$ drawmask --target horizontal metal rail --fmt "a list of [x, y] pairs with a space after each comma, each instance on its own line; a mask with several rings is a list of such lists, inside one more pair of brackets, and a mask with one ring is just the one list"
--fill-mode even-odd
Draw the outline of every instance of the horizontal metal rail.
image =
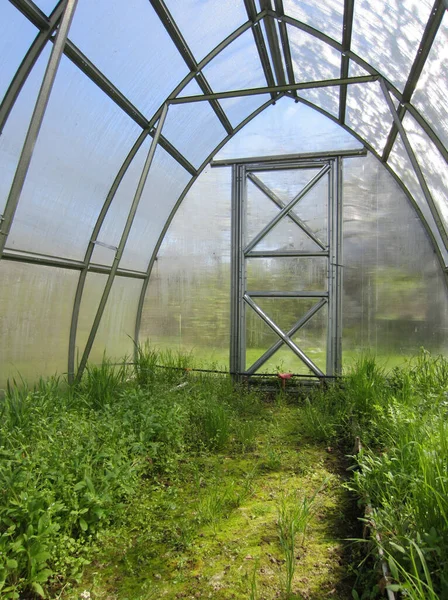
[[270, 250], [252, 251], [245, 254], [245, 258], [259, 258], [282, 257], [328, 257], [329, 253], [328, 251], [315, 251], [285, 250]]
[[250, 297], [256, 297], [279, 298], [328, 298], [328, 291], [268, 291], [254, 290], [256, 291], [247, 291], [246, 294]]
[[318, 153], [314, 153], [291, 154], [271, 156], [260, 156], [244, 158], [237, 158], [221, 159], [215, 160], [210, 163], [212, 167], [223, 167], [230, 166], [234, 164], [247, 164], [247, 170], [250, 171], [253, 165], [262, 166], [263, 161], [274, 162], [280, 163], [286, 161], [294, 160], [319, 159], [326, 158], [349, 157], [367, 156], [367, 148], [363, 148], [356, 149], [337, 150]]

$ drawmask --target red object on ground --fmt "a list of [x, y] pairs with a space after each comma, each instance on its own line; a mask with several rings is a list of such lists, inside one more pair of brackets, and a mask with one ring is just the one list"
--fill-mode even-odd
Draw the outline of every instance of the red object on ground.
[[286, 387], [286, 381], [290, 379], [291, 379], [292, 375], [291, 373], [278, 373], [278, 377], [282, 380], [282, 388], [285, 389]]

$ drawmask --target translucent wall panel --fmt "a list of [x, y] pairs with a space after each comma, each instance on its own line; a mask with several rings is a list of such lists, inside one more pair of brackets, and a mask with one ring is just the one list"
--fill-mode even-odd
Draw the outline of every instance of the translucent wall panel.
[[63, 57], [38, 139], [7, 244], [11, 248], [78, 259], [82, 259], [98, 214], [116, 174], [141, 129], [67, 59]]
[[256, 291], [313, 291], [319, 292], [327, 290], [328, 268], [328, 261], [326, 257], [301, 258], [293, 257], [277, 257], [273, 258], [252, 258], [246, 260], [247, 276], [247, 292]]
[[187, 73], [188, 69], [150, 4], [147, 0], [127, 0], [125, 4], [120, 0], [79, 0], [70, 33], [70, 38], [123, 93], [147, 116], [151, 116]]
[[439, 136], [447, 148], [448, 146], [448, 123], [446, 117], [448, 113], [448, 54], [447, 50], [448, 46], [448, 19], [446, 11], [444, 17], [430, 52], [412, 97], [412, 102], [429, 122]]
[[37, 34], [37, 30], [12, 4], [5, 0], [0, 5], [0, 102], [6, 92], [15, 74], [31, 44]]
[[262, 94], [264, 95], [249, 96], [245, 97], [224, 99], [220, 100], [220, 104], [226, 113], [233, 127], [238, 125], [247, 117], [269, 100], [270, 96]]
[[352, 50], [383, 74], [402, 91], [405, 85], [414, 60], [433, 4], [431, 0], [422, 0], [405, 3], [400, 0], [356, 0], [354, 8], [354, 15], [352, 45]]
[[428, 136], [411, 115], [407, 113], [403, 121], [404, 127], [410, 142], [418, 158], [419, 163], [433, 199], [443, 220], [446, 229], [448, 229], [448, 167], [443, 157]]
[[0, 163], [1, 167], [0, 188], [0, 214], [3, 213], [14, 175], [25, 138], [38, 93], [49, 57], [51, 47], [47, 46], [36, 63], [15, 103], [0, 137]]
[[151, 255], [166, 222], [175, 204], [191, 177], [172, 157], [161, 148], [157, 148], [148, 178], [130, 233], [120, 265], [123, 268], [138, 270], [146, 270], [148, 266]]
[[149, 339], [158, 347], [164, 348], [191, 350], [195, 356], [207, 363], [215, 361], [220, 365], [228, 367], [230, 331], [230, 216], [231, 181], [230, 169], [223, 168], [215, 169], [207, 168], [193, 185], [178, 211], [167, 233], [152, 272], [143, 310], [140, 340]]
[[71, 313], [78, 279], [78, 272], [2, 260], [0, 264], [0, 275], [2, 283], [0, 287], [0, 387], [4, 387], [8, 377], [19, 379], [20, 375], [32, 383], [41, 375], [61, 374], [66, 372]]
[[167, 0], [167, 6], [178, 25], [190, 48], [198, 61], [204, 57], [211, 51], [224, 39], [247, 20], [247, 15], [243, 2], [236, 1], [226, 2], [219, 0], [209, 0], [205, 2], [201, 0]]
[[[381, 155], [387, 140], [392, 123], [392, 116], [378, 81], [368, 83], [347, 85], [347, 93], [346, 124], [361, 136]], [[354, 75], [350, 71], [350, 76]]]
[[[142, 280], [120, 277], [116, 277], [90, 354], [89, 361], [93, 363], [100, 363], [104, 354], [111, 358], [118, 360], [125, 356], [132, 357], [136, 315], [138, 303], [142, 286]], [[85, 347], [108, 276], [94, 273], [89, 273], [87, 277], [80, 309], [76, 342], [77, 357], [81, 357]]]
[[293, 26], [289, 25], [287, 27], [296, 82], [303, 82], [314, 81], [338, 78], [340, 76], [341, 60], [340, 52], [319, 39]]
[[343, 262], [344, 266], [343, 309], [343, 348], [345, 365], [359, 356], [360, 349], [368, 349], [387, 360], [390, 367], [402, 360], [403, 356], [417, 353], [421, 345], [434, 352], [447, 351], [448, 328], [447, 292], [440, 267], [420, 220], [404, 194], [391, 176], [371, 155], [364, 159], [344, 159], [344, 243]]
[[312, 89], [308, 90], [300, 90], [298, 93], [300, 99], [301, 97], [334, 116], [339, 116], [339, 88], [334, 86], [333, 87]]
[[361, 148], [361, 144], [352, 136], [332, 121], [311, 108], [299, 103], [294, 103], [290, 98], [283, 98], [275, 104], [269, 107], [256, 117], [228, 142], [217, 155], [216, 158], [223, 158], [250, 157], [262, 155], [266, 156], [273, 155], [327, 151], [341, 149]]
[[210, 84], [214, 92], [229, 90], [245, 89], [265, 86], [267, 85], [257, 49], [254, 40], [252, 31], [248, 30], [218, 54], [203, 70], [203, 72]]
[[[324, 306], [297, 332], [291, 336], [295, 344], [324, 372], [326, 371], [327, 321], [327, 306]], [[313, 299], [277, 299], [257, 298], [256, 303], [286, 334], [317, 302]], [[247, 369], [279, 340], [278, 336], [251, 308], [247, 307], [246, 312], [246, 365]], [[257, 372], [273, 374], [284, 372], [290, 372], [309, 375], [311, 372], [305, 364], [283, 343], [275, 354], [266, 361]]]
[[191, 103], [171, 105], [163, 129], [163, 134], [195, 167], [199, 167], [211, 152], [227, 135], [226, 131], [208, 102]]
[[285, 14], [305, 23], [323, 32], [338, 41], [342, 41], [342, 29], [344, 6], [343, 0], [328, 0], [325, 2], [317, 3], [312, 0], [307, 0], [299, 2], [295, 0], [284, 0], [284, 6]]

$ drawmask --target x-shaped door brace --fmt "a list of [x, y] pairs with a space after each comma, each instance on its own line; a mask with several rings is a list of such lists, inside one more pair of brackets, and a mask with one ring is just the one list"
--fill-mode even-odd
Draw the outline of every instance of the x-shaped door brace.
[[[313, 362], [295, 343], [291, 338], [303, 326], [327, 303], [328, 292], [284, 292], [280, 293], [270, 292], [245, 292], [243, 296], [244, 300], [265, 323], [281, 338], [269, 348], [245, 373], [253, 374], [285, 343], [315, 375], [323, 377], [324, 373]], [[257, 188], [282, 210], [258, 233], [246, 247], [243, 252], [245, 258], [268, 255], [265, 251], [259, 252], [252, 250], [286, 215], [310, 237], [322, 250], [318, 252], [306, 252], [292, 251], [284, 252], [270, 251], [269, 256], [328, 256], [328, 248], [292, 210], [297, 203], [320, 181], [324, 175], [330, 171], [330, 165], [324, 164], [321, 169], [289, 203], [285, 204], [258, 178], [252, 173], [248, 173], [247, 176]], [[309, 309], [305, 315], [299, 319], [289, 331], [285, 333], [256, 303], [252, 298], [261, 296], [276, 297], [322, 297], [318, 303]], [[315, 162], [312, 167], [316, 167]]]

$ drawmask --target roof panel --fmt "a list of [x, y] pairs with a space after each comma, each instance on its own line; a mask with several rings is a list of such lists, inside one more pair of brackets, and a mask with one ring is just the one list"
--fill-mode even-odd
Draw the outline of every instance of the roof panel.
[[247, 20], [247, 14], [244, 8], [244, 4], [239, 0], [228, 0], [224, 2], [220, 0], [183, 0], [166, 0], [166, 4], [191, 50], [198, 61], [202, 59], [224, 39]]
[[291, 50], [295, 79], [298, 82], [314, 81], [338, 78], [340, 76], [341, 60], [340, 52], [319, 39], [289, 24], [287, 28]]
[[347, 86], [347, 96], [346, 123], [360, 135], [381, 155], [388, 138], [389, 132], [393, 121], [391, 113], [385, 99], [379, 83], [375, 81], [361, 84], [355, 84]]
[[319, 30], [340, 42], [342, 41], [342, 32], [343, 22], [344, 4], [344, 0], [327, 0], [324, 2], [315, 2], [315, 0], [303, 0], [299, 2], [296, 0], [284, 0], [284, 6], [285, 14], [305, 23]]
[[410, 0], [405, 3], [401, 0], [357, 0], [355, 4], [352, 40], [352, 50], [383, 74], [402, 91], [405, 85], [422, 37], [427, 20], [431, 12], [432, 4], [431, 0]]
[[139, 110], [149, 117], [155, 112], [183, 77], [188, 73], [188, 69], [171, 39], [147, 0], [127, 0], [125, 7], [120, 0], [79, 0], [70, 31], [70, 38], [129, 99]]
[[38, 32], [36, 28], [9, 2], [3, 1], [0, 6], [0, 101], [4, 96], [15, 74], [31, 44]]
[[447, 118], [448, 112], [448, 16], [446, 12], [444, 18], [428, 57], [421, 75], [412, 98], [412, 102], [419, 110], [428, 121], [438, 135], [446, 147], [448, 147], [448, 122]]
[[198, 102], [171, 105], [169, 109], [163, 129], [163, 135], [184, 155], [187, 160], [198, 168], [210, 153], [227, 134], [208, 101]]
[[114, 178], [126, 155], [139, 133], [140, 128], [67, 59], [63, 56], [50, 99], [7, 243], [8, 247], [77, 259], [83, 258], [94, 224]]
[[202, 70], [210, 84], [214, 92], [229, 90], [246, 89], [256, 87], [267, 86], [266, 82], [253, 35], [251, 31], [246, 31], [222, 51]]
[[221, 99], [219, 102], [226, 113], [233, 127], [235, 127], [256, 110], [263, 104], [269, 100], [270, 96], [263, 94], [259, 95], [235, 98]]
[[335, 116], [338, 116], [339, 112], [339, 87], [331, 86], [333, 87], [311, 89], [309, 90], [299, 90], [298, 94], [300, 98], [303, 98], [314, 104], [318, 107]]

